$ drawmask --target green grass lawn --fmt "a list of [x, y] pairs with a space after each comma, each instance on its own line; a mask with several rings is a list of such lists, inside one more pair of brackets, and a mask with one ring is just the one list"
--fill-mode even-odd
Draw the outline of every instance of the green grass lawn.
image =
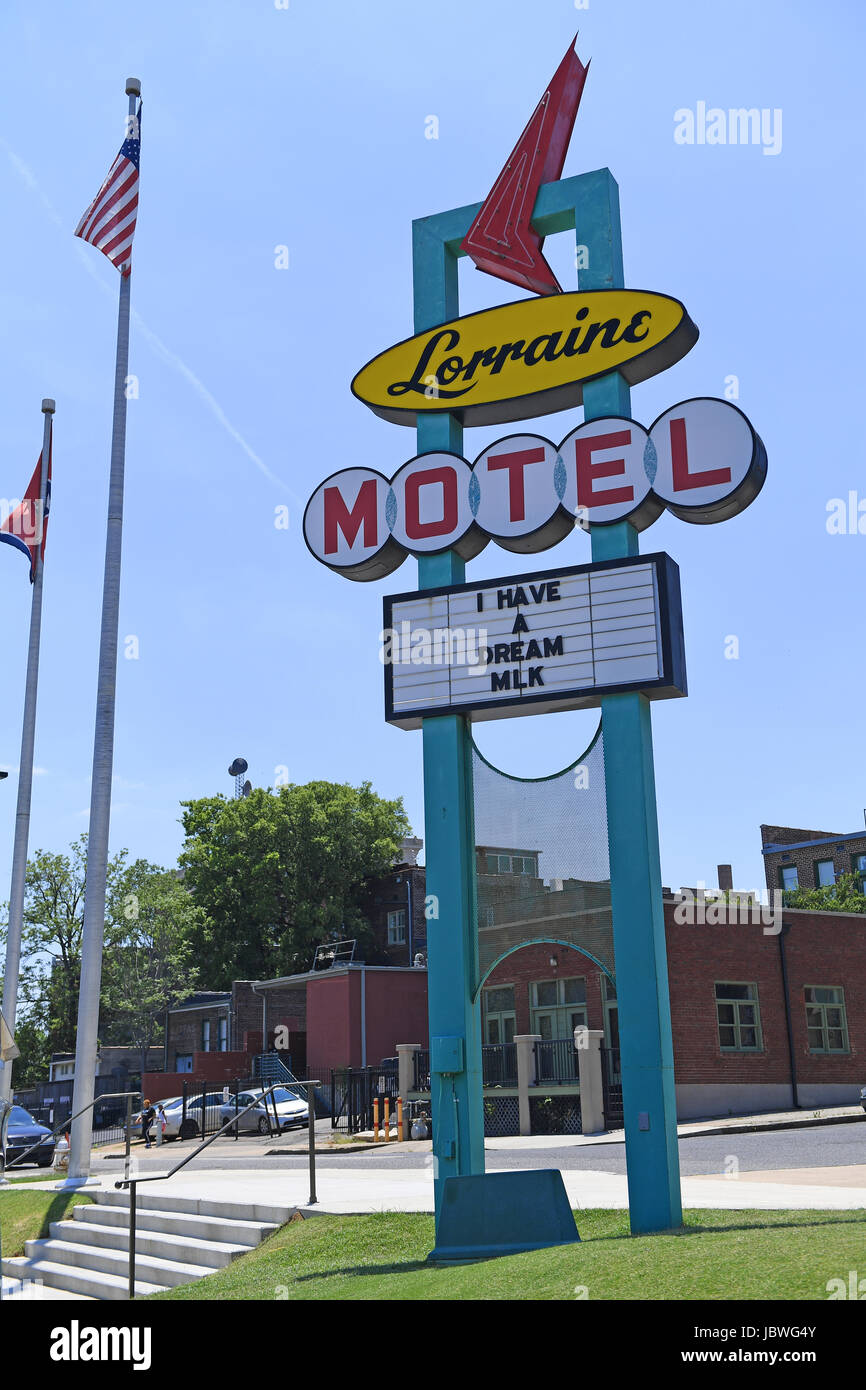
[[689, 1210], [683, 1231], [636, 1237], [630, 1236], [626, 1211], [595, 1210], [576, 1214], [582, 1243], [496, 1259], [462, 1267], [432, 1268], [423, 1263], [433, 1244], [433, 1217], [415, 1214], [388, 1213], [354, 1216], [325, 1215], [288, 1223], [254, 1250], [207, 1278], [154, 1296], [159, 1299], [449, 1300], [700, 1299], [827, 1299], [826, 1282], [863, 1265], [866, 1218], [862, 1212]]
[[80, 1192], [58, 1192], [50, 1190], [28, 1191], [16, 1191], [6, 1190], [0, 1196], [0, 1237], [2, 1241], [2, 1255], [8, 1257], [24, 1254], [25, 1240], [50, 1236], [49, 1223], [64, 1219], [75, 1204], [90, 1203], [92, 1198]]

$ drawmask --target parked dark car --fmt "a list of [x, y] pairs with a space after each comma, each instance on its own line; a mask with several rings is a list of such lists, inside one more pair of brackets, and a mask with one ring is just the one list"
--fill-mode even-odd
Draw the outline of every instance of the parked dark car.
[[[53, 1161], [55, 1141], [47, 1127], [38, 1123], [29, 1112], [20, 1106], [13, 1105], [9, 1117], [6, 1140], [6, 1164], [10, 1164], [28, 1150], [33, 1148], [26, 1161], [35, 1163], [42, 1167], [48, 1167]], [[34, 1148], [39, 1140], [44, 1140]]]

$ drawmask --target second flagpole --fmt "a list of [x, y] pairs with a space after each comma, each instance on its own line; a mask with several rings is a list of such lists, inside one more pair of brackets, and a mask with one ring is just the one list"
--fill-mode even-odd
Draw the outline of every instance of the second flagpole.
[[[122, 546], [131, 273], [129, 269], [120, 282], [108, 511], [89, 828], [72, 1114], [85, 1111], [72, 1125], [67, 1183], [77, 1186], [87, 1181], [90, 1173], [92, 1134], [92, 1106], [95, 1090], [113, 766], [116, 681]], [[128, 78], [129, 118], [135, 119], [135, 104], [141, 89], [139, 79]]]
[[[48, 494], [54, 400], [45, 397], [41, 406], [44, 417], [40, 486], [40, 512], [33, 563], [33, 584], [27, 667], [9, 905], [7, 942], [1, 1012], [14, 1035], [17, 1010], [31, 804], [42, 614], [43, 576], [43, 545], [48, 508]], [[12, 1100], [12, 1060], [0, 1065], [0, 1100]]]

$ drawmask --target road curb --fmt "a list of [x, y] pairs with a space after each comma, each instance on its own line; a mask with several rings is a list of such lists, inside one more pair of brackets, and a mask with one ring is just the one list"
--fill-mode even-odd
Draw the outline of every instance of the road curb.
[[783, 1130], [794, 1130], [801, 1128], [860, 1123], [866, 1120], [866, 1112], [859, 1115], [827, 1116], [819, 1117], [811, 1116], [781, 1121], [757, 1121], [687, 1130], [687, 1132], [677, 1134], [680, 1139], [715, 1135], [734, 1134]]

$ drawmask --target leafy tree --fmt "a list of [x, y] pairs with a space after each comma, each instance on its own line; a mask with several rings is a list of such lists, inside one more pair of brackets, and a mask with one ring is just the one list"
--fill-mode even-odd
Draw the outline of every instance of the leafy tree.
[[197, 977], [192, 941], [194, 931], [201, 942], [207, 938], [207, 923], [175, 872], [165, 870], [140, 859], [132, 864], [115, 887], [110, 906], [111, 925], [109, 929], [103, 963], [102, 1006], [111, 1020], [110, 1035], [140, 1048], [142, 1072], [147, 1069], [148, 1051], [157, 1039], [166, 1010], [193, 991]]
[[210, 925], [209, 941], [201, 940], [195, 929], [192, 938], [210, 964], [206, 988], [227, 988], [234, 978], [266, 978], [309, 968], [316, 944], [349, 936], [369, 941], [369, 929], [359, 908], [366, 876], [382, 874], [393, 864], [402, 840], [410, 829], [401, 799], [387, 800], [378, 796], [367, 782], [358, 787], [316, 780], [305, 785], [283, 786], [273, 792], [256, 788], [248, 798], [228, 800], [221, 795], [183, 803], [182, 821], [186, 837], [180, 860], [195, 903], [202, 908]]
[[[70, 847], [68, 855], [39, 850], [28, 860], [22, 938], [22, 965], [20, 983], [20, 1004], [35, 1006], [47, 1029], [49, 1051], [72, 1051], [75, 1047], [83, 922], [87, 836], [82, 834]], [[108, 891], [110, 899], [115, 898], [125, 873], [126, 851], [120, 851], [108, 863]]]
[[866, 913], [866, 895], [861, 886], [859, 877], [854, 874], [844, 874], [839, 877], [834, 885], [808, 888], [800, 888], [785, 891], [783, 899], [785, 907], [800, 908], [823, 912], [843, 912]]
[[14, 1060], [14, 1082], [16, 1089], [22, 1089], [36, 1084], [47, 1079], [51, 1051], [48, 1038], [47, 1017], [45, 1011], [37, 1006], [18, 1012], [16, 1019], [15, 1040], [20, 1056]]

